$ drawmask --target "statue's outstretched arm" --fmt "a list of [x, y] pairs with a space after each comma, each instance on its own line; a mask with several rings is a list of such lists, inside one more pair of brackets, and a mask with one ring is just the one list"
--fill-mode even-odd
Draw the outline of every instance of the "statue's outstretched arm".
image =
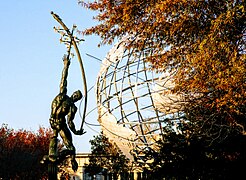
[[71, 107], [70, 111], [67, 116], [67, 123], [70, 129], [73, 133], [77, 135], [81, 135], [85, 133], [82, 128], [82, 130], [77, 130], [76, 131], [75, 126], [73, 121], [77, 110], [77, 108], [78, 107], [74, 106], [72, 107]]
[[69, 112], [67, 116], [67, 122], [70, 129], [74, 134], [76, 131], [75, 126], [73, 121], [76, 113], [77, 109], [76, 107], [71, 107]]
[[60, 86], [60, 93], [65, 94], [67, 93], [67, 84], [68, 70], [70, 63], [70, 61], [66, 55], [65, 54], [63, 58], [64, 66], [62, 73], [62, 76]]

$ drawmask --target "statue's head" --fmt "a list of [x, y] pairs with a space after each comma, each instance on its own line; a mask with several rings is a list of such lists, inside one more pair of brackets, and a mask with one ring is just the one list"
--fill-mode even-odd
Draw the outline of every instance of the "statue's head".
[[76, 102], [82, 98], [82, 94], [80, 90], [78, 90], [74, 92], [71, 97], [72, 98], [74, 102]]

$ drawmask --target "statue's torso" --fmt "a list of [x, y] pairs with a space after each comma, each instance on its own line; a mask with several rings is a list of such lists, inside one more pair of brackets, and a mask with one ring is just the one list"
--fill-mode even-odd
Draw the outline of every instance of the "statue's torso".
[[64, 121], [65, 124], [65, 117], [69, 112], [70, 108], [74, 105], [73, 104], [69, 96], [61, 94], [60, 94], [56, 96], [52, 103], [52, 113], [54, 114], [50, 115], [57, 120], [62, 121]]

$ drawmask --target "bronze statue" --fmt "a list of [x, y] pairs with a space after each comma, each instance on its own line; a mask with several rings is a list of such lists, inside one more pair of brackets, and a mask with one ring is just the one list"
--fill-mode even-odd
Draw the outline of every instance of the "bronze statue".
[[[72, 142], [72, 136], [70, 130], [76, 135], [80, 135], [84, 134], [83, 130], [75, 130], [75, 126], [73, 121], [77, 110], [75, 103], [82, 98], [82, 94], [80, 90], [74, 92], [70, 98], [67, 94], [67, 81], [68, 71], [70, 63], [70, 60], [68, 56], [63, 57], [64, 66], [60, 86], [60, 93], [56, 96], [52, 102], [51, 107], [51, 114], [49, 119], [51, 127], [53, 130], [53, 135], [51, 138], [49, 152], [49, 156], [44, 157], [52, 162], [58, 162], [62, 161], [69, 154], [71, 158], [72, 169], [76, 172], [78, 165], [75, 159], [75, 148]], [[57, 139], [59, 133], [62, 139], [66, 149], [62, 150], [58, 155], [57, 148]], [[67, 117], [67, 124], [66, 121], [66, 115]]]
[[[78, 164], [75, 159], [76, 151], [74, 146], [72, 142], [72, 135], [70, 130], [77, 135], [81, 135], [85, 133], [83, 130], [83, 125], [85, 121], [87, 102], [87, 87], [85, 74], [82, 60], [77, 44], [78, 43], [85, 40], [73, 36], [73, 33], [77, 27], [74, 25], [71, 32], [56, 13], [51, 12], [51, 14], [56, 21], [63, 27], [59, 28], [54, 27], [55, 31], [61, 34], [61, 38], [60, 41], [64, 43], [68, 47], [67, 54], [63, 58], [64, 68], [63, 68], [59, 94], [53, 99], [51, 106], [51, 113], [49, 121], [54, 134], [51, 138], [49, 148], [49, 154], [43, 157], [41, 163], [48, 163], [48, 172], [49, 180], [57, 180], [57, 168], [58, 164], [62, 162], [69, 155], [71, 159], [72, 168], [75, 172], [78, 168]], [[76, 53], [80, 66], [83, 84], [83, 96], [80, 90], [74, 92], [70, 98], [67, 94], [67, 83], [68, 71], [70, 63], [70, 51], [73, 46]], [[75, 130], [75, 125], [73, 121], [77, 110], [75, 103], [79, 100], [83, 98], [83, 112], [81, 118], [82, 122], [81, 123], [80, 130]], [[60, 135], [66, 148], [58, 153], [58, 133]]]
[[[63, 57], [64, 66], [60, 86], [60, 93], [56, 96], [52, 102], [50, 120], [50, 124], [52, 128], [54, 133], [50, 143], [50, 147], [52, 147], [54, 142], [53, 139], [58, 137], [58, 133], [59, 133], [63, 141], [63, 142], [67, 149], [66, 149], [61, 152], [61, 157], [64, 153], [64, 155], [69, 154], [71, 155], [71, 160], [72, 168], [75, 172], [76, 171], [78, 167], [78, 165], [75, 159], [75, 148], [73, 145], [72, 140], [72, 136], [67, 126], [68, 123], [68, 125], [70, 129], [73, 133], [77, 135], [81, 135], [84, 133], [83, 130], [80, 130], [76, 131], [75, 126], [73, 122], [77, 109], [77, 108], [74, 103], [81, 99], [82, 98], [82, 94], [80, 90], [75, 91], [70, 98], [67, 94], [67, 82], [68, 70], [70, 63], [70, 59], [66, 56]], [[49, 155], [50, 160], [53, 160], [57, 157], [52, 157], [52, 152], [50, 152], [50, 157]], [[66, 123], [66, 115], [67, 117], [67, 124]]]

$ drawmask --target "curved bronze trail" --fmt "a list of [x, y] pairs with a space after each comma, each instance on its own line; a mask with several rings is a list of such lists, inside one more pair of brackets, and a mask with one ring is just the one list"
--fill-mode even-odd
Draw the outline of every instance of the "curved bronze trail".
[[85, 121], [85, 118], [87, 106], [87, 86], [85, 74], [84, 68], [81, 56], [77, 45], [72, 33], [70, 31], [59, 16], [52, 11], [51, 14], [55, 20], [59, 23], [66, 32], [70, 39], [71, 39], [73, 47], [74, 47], [76, 54], [77, 55], [80, 66], [82, 78], [83, 83], [84, 97], [84, 108], [80, 130], [83, 130], [83, 125]]

